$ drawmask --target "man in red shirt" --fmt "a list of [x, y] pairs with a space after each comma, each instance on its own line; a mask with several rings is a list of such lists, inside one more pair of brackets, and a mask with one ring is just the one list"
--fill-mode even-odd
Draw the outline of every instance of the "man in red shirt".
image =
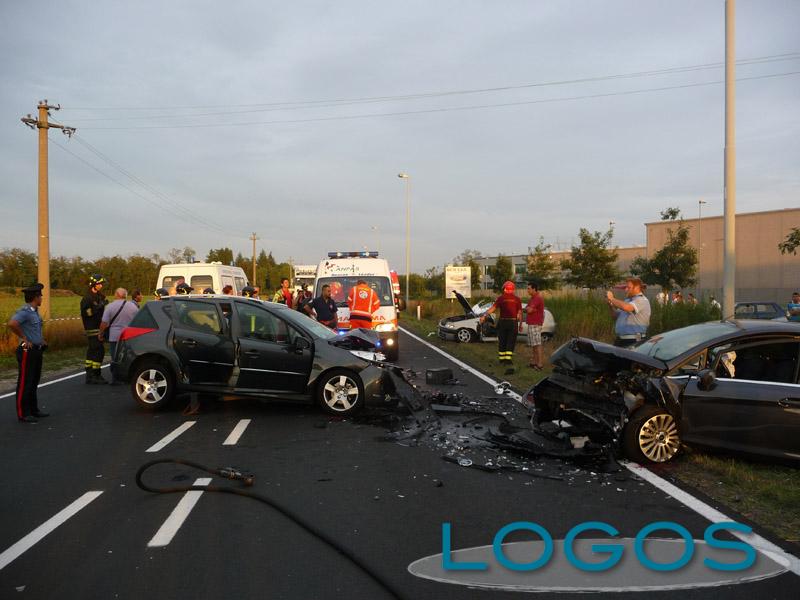
[[531, 348], [531, 356], [529, 366], [538, 370], [542, 370], [543, 366], [543, 355], [542, 338], [541, 334], [544, 317], [544, 303], [542, 298], [538, 291], [538, 283], [529, 282], [527, 289], [530, 298], [525, 309], [526, 315], [526, 322], [528, 326], [528, 343]]
[[365, 280], [359, 280], [356, 285], [349, 291], [347, 299], [347, 304], [350, 311], [349, 319], [351, 329], [355, 329], [359, 328], [368, 329], [372, 328], [372, 314], [380, 308], [380, 300], [376, 292], [366, 284]]
[[515, 286], [513, 282], [507, 280], [502, 287], [503, 293], [497, 298], [495, 302], [480, 318], [481, 324], [488, 315], [493, 313], [496, 309], [500, 309], [500, 316], [497, 327], [498, 339], [498, 359], [500, 363], [508, 365], [505, 374], [514, 374], [513, 356], [517, 333], [522, 317], [522, 305], [520, 300], [515, 294]]
[[285, 304], [290, 308], [293, 308], [293, 296], [291, 291], [289, 288], [289, 278], [281, 278], [281, 287], [278, 289], [273, 297], [273, 302]]

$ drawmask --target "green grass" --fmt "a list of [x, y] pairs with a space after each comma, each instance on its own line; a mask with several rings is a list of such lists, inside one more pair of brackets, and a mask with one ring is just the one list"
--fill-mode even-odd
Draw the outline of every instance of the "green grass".
[[[51, 298], [51, 318], [80, 317], [80, 310], [79, 312], [81, 298], [78, 296], [73, 296], [61, 297], [57, 296]], [[0, 295], [0, 319], [4, 325], [16, 311], [20, 307], [25, 303], [21, 294], [17, 296], [4, 295]]]
[[[85, 345], [55, 350], [49, 350], [44, 354], [42, 370], [43, 374], [73, 367], [77, 372], [84, 368], [85, 351], [86, 353]], [[16, 380], [17, 374], [17, 364], [15, 355], [4, 354], [0, 356], [0, 380]]]

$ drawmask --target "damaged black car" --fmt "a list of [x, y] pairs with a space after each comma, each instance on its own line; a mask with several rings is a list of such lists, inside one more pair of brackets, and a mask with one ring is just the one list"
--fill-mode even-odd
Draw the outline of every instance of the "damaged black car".
[[659, 334], [628, 350], [585, 338], [574, 338], [552, 354], [553, 373], [533, 387], [524, 398], [532, 405], [534, 427], [547, 435], [582, 439], [605, 445], [635, 461], [661, 463], [672, 460], [680, 451], [683, 444], [800, 462], [800, 324], [773, 321], [733, 320], [703, 323]]
[[244, 396], [291, 401], [314, 401], [327, 413], [344, 416], [358, 412], [368, 401], [383, 402], [393, 389], [379, 361], [385, 358], [380, 352], [380, 339], [374, 331], [358, 330], [339, 335], [305, 315], [279, 304], [248, 298], [225, 296], [189, 296], [170, 298], [146, 304], [122, 333], [110, 367], [116, 380], [129, 383], [133, 398], [145, 409], [160, 409], [169, 405], [178, 392], [202, 392], [206, 394]]

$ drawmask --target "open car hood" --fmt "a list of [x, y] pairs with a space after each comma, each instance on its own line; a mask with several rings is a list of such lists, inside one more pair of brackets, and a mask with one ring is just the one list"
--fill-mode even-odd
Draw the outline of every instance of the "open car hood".
[[477, 316], [476, 315], [472, 308], [469, 304], [465, 297], [457, 291], [453, 290], [453, 294], [455, 295], [464, 311], [466, 316], [471, 317]]
[[617, 373], [623, 370], [628, 370], [634, 365], [648, 369], [654, 369], [665, 373], [669, 369], [664, 361], [630, 350], [586, 338], [573, 338], [553, 353], [550, 360], [555, 367], [568, 371], [586, 373]]
[[336, 338], [329, 341], [330, 344], [339, 347], [350, 350], [373, 350], [380, 347], [380, 339], [378, 333], [372, 330], [360, 329], [353, 329], [346, 333], [338, 335]]

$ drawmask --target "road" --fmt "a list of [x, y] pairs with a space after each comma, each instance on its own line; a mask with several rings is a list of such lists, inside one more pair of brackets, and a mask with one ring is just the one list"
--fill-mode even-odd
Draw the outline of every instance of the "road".
[[[410, 563], [442, 551], [442, 522], [452, 523], [452, 548], [485, 547], [503, 525], [517, 521], [535, 521], [560, 540], [579, 522], [602, 520], [615, 526], [628, 539], [652, 521], [672, 521], [685, 526], [699, 541], [710, 522], [657, 487], [626, 471], [605, 474], [558, 460], [545, 462], [549, 473], [561, 473], [559, 480], [485, 472], [448, 463], [435, 448], [385, 441], [386, 428], [379, 422], [330, 420], [313, 407], [238, 400], [206, 404], [201, 414], [185, 418], [178, 410], [153, 414], [138, 409], [126, 387], [85, 386], [80, 376], [40, 388], [40, 404], [51, 416], [35, 425], [21, 425], [14, 417], [13, 397], [2, 398], [0, 465], [6, 479], [0, 503], [0, 598], [345, 598], [382, 598], [391, 596], [346, 559], [277, 511], [252, 499], [218, 493], [154, 494], [140, 490], [133, 481], [139, 465], [155, 458], [183, 458], [216, 467], [231, 466], [256, 474], [254, 492], [272, 497], [345, 546], [407, 598], [495, 598], [503, 592], [434, 581], [409, 574]], [[664, 598], [797, 598], [798, 575], [785, 572], [761, 581], [655, 593]], [[492, 386], [423, 344], [403, 334], [401, 364], [422, 373], [428, 368], [450, 366], [461, 382], [456, 391], [475, 397], [492, 393]], [[206, 475], [183, 466], [165, 466], [148, 473], [148, 480], [167, 486], [188, 485]], [[654, 592], [611, 592], [602, 597], [651, 598]], [[179, 435], [160, 448], [154, 445], [183, 426]], [[172, 512], [196, 500], [181, 520]], [[45, 535], [30, 535], [46, 522], [51, 530]], [[77, 500], [70, 515], [61, 512]], [[678, 584], [682, 575], [670, 574]], [[211, 485], [228, 483], [216, 478]]]

